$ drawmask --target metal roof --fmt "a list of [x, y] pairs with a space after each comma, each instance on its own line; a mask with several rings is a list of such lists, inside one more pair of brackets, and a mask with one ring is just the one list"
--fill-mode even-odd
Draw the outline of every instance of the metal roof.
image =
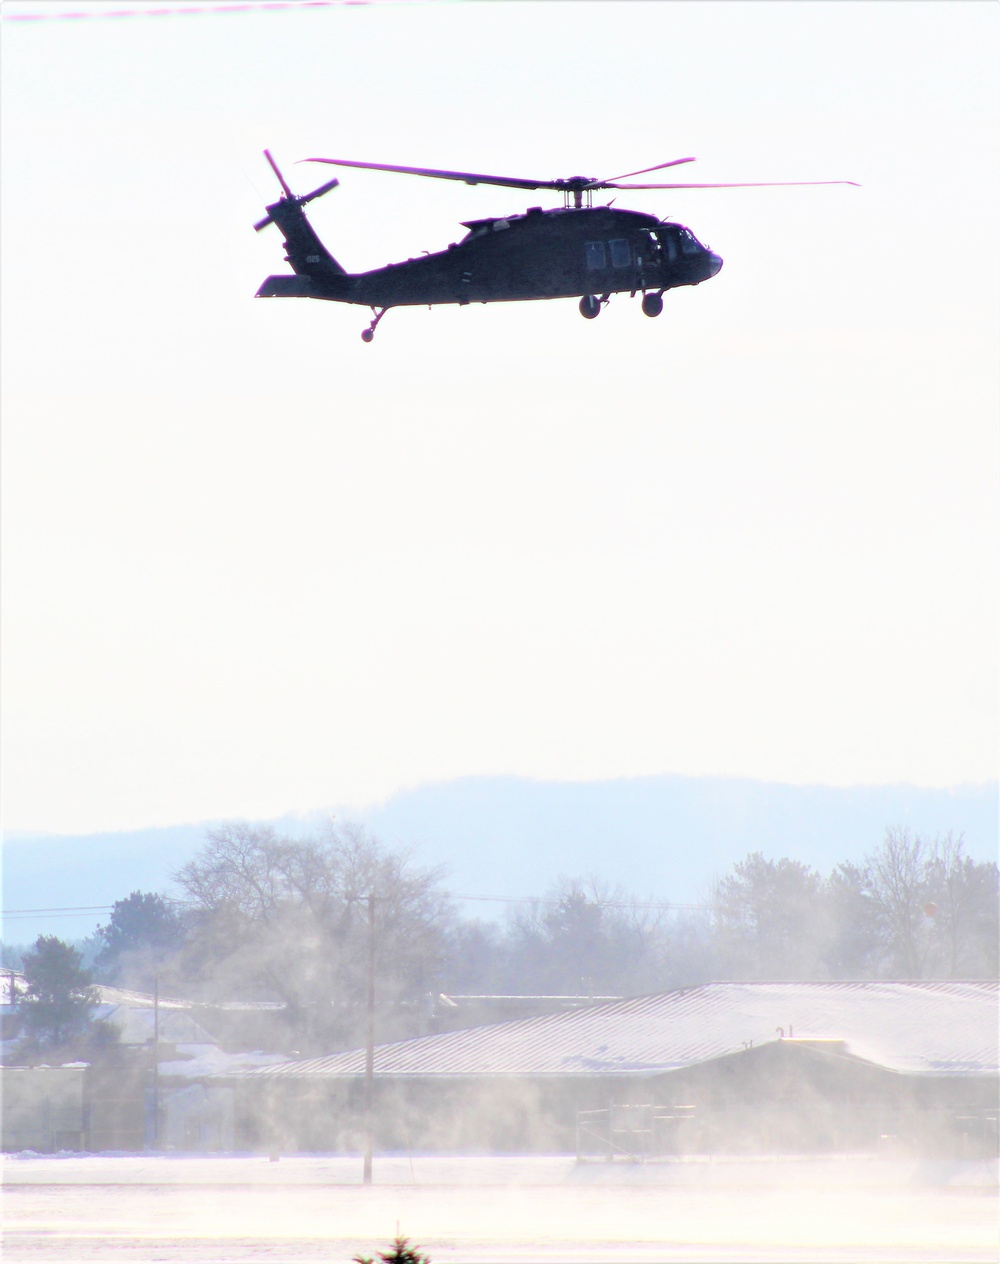
[[204, 1045], [215, 1045], [215, 1038], [187, 1012], [176, 1007], [164, 1009], [157, 1018], [151, 1006], [135, 1007], [125, 1004], [102, 1004], [94, 1010], [95, 1017], [104, 1020], [117, 1027], [122, 1044], [133, 1046], [145, 1046], [154, 1039], [154, 1034], [158, 1034], [160, 1042], [171, 1044]]
[[[924, 1076], [977, 1076], [998, 1074], [998, 982], [928, 982], [718, 983], [380, 1045], [375, 1050], [375, 1074], [407, 1077], [647, 1075], [664, 1073], [782, 1038], [840, 1040], [848, 1053], [891, 1070]], [[250, 1076], [354, 1077], [364, 1074], [365, 1054], [362, 1049], [245, 1072]]]

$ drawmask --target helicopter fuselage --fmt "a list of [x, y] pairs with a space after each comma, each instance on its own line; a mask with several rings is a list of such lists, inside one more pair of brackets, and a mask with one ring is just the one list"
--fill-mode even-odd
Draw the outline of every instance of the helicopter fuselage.
[[645, 213], [608, 207], [529, 208], [524, 214], [465, 222], [467, 236], [443, 250], [362, 273], [346, 273], [321, 245], [298, 206], [283, 200], [267, 209], [286, 234], [286, 257], [296, 276], [268, 278], [257, 293], [261, 297], [296, 296], [365, 305], [376, 309], [403, 306], [521, 301], [656, 291], [697, 284], [717, 274], [723, 260], [700, 244], [689, 229]]

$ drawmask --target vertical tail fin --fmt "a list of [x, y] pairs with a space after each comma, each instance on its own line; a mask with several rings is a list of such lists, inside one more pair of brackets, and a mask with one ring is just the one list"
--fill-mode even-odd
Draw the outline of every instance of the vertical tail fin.
[[318, 279], [330, 279], [347, 275], [345, 269], [333, 258], [307, 220], [302, 207], [338, 186], [339, 180], [333, 179], [306, 195], [297, 196], [293, 194], [269, 151], [265, 150], [264, 154], [275, 173], [283, 191], [282, 198], [266, 207], [267, 215], [253, 226], [258, 232], [271, 223], [275, 223], [284, 234], [287, 259], [296, 274], [314, 276]]

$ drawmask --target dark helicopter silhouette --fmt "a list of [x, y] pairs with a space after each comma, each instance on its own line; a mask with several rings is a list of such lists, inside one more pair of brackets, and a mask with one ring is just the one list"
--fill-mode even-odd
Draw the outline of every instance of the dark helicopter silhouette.
[[374, 317], [361, 336], [369, 343], [380, 320], [390, 308], [417, 305], [481, 303], [579, 297], [582, 316], [593, 320], [613, 293], [642, 294], [641, 309], [650, 318], [660, 315], [666, 290], [698, 284], [718, 274], [723, 259], [701, 244], [686, 226], [637, 211], [593, 205], [593, 192], [606, 189], [665, 189], [771, 187], [806, 184], [854, 184], [850, 181], [767, 182], [746, 184], [619, 183], [635, 177], [694, 161], [682, 158], [606, 180], [579, 176], [547, 181], [322, 158], [303, 161], [530, 190], [551, 190], [563, 193], [563, 207], [530, 207], [524, 214], [466, 221], [467, 235], [444, 250], [362, 273], [348, 273], [329, 253], [306, 218], [303, 206], [339, 185], [335, 178], [304, 196], [294, 196], [269, 151], [263, 151], [281, 186], [284, 196], [267, 207], [267, 215], [253, 227], [258, 231], [274, 222], [283, 233], [286, 258], [295, 275], [269, 275], [257, 292], [257, 297], [302, 297], [368, 306]]

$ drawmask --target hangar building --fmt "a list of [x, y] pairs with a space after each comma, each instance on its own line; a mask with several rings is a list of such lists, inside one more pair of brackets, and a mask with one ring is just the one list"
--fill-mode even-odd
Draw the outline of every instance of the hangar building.
[[[996, 1153], [998, 1082], [997, 981], [717, 983], [375, 1046], [373, 1091], [374, 1145], [380, 1150], [573, 1153], [580, 1157], [640, 1159], [669, 1154], [763, 1152], [851, 1152], [898, 1148], [924, 1153], [985, 1157]], [[364, 1147], [365, 1049], [281, 1063], [218, 1078], [234, 1089], [234, 1141], [237, 1147], [295, 1150], [358, 1150]]]

